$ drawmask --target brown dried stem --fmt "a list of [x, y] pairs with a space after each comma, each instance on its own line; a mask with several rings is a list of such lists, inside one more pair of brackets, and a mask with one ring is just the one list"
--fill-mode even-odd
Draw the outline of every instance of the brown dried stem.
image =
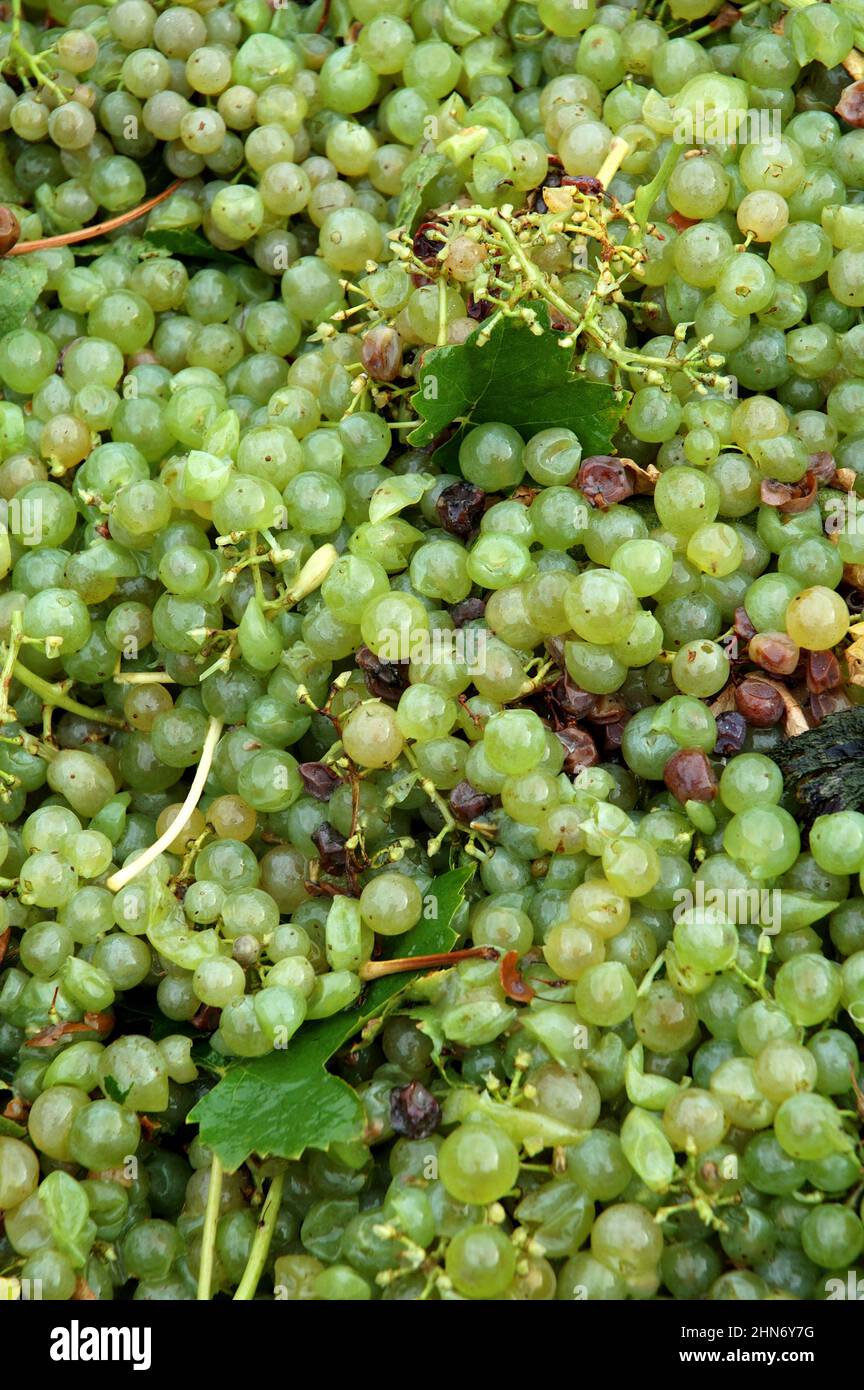
[[88, 240], [111, 232], [137, 219], [168, 198], [182, 186], [184, 180], [178, 179], [159, 194], [151, 198], [139, 206], [114, 218], [71, 232], [27, 242], [19, 242], [8, 251], [7, 255], [17, 255], [30, 253], [48, 248], [57, 247]]

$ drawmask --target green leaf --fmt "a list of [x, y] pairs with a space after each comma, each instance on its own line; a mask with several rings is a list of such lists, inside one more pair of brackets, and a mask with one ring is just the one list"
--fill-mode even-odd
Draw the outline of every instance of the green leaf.
[[201, 260], [213, 263], [248, 267], [251, 263], [247, 260], [214, 247], [207, 239], [189, 230], [155, 229], [145, 233], [145, 240], [152, 245], [169, 252], [173, 256], [178, 256]]
[[[566, 426], [576, 433], [586, 455], [608, 452], [626, 403], [627, 394], [572, 375], [568, 352], [560, 347], [551, 329], [545, 304], [534, 306], [543, 331], [535, 335], [523, 321], [508, 317], [498, 321], [484, 346], [478, 346], [476, 333], [463, 344], [433, 349], [426, 353], [412, 405], [422, 420], [407, 438], [413, 446], [429, 445], [455, 420], [465, 428], [488, 421], [507, 422], [527, 437], [552, 426]], [[436, 462], [444, 462], [440, 449], [435, 456]], [[451, 439], [447, 459], [455, 446]]]
[[[356, 1141], [363, 1135], [364, 1111], [360, 1100], [347, 1082], [326, 1072], [326, 1063], [397, 995], [406, 989], [415, 976], [407, 974], [387, 977], [375, 982], [355, 1006], [327, 1019], [305, 1025], [285, 1049], [259, 1059], [240, 1060], [194, 1108], [188, 1118], [199, 1125], [202, 1142], [215, 1150], [227, 1169], [233, 1171], [253, 1153], [295, 1159], [308, 1147], [327, 1149], [331, 1143]], [[421, 920], [408, 934], [394, 939], [394, 956], [413, 956], [451, 950], [458, 936], [452, 926], [473, 869], [457, 869], [436, 878], [429, 891], [436, 904], [435, 915]]]
[[83, 1267], [89, 1253], [96, 1231], [94, 1223], [90, 1220], [88, 1198], [81, 1185], [67, 1173], [58, 1169], [48, 1175], [41, 1184], [38, 1190], [39, 1201], [45, 1213], [55, 1247], [69, 1258], [75, 1268]]
[[6, 257], [0, 260], [0, 336], [19, 327], [38, 300], [47, 280], [47, 269], [37, 260], [25, 257]]
[[409, 165], [404, 172], [404, 183], [395, 218], [395, 226], [404, 226], [413, 233], [423, 202], [423, 195], [428, 187], [447, 165], [447, 158], [440, 153], [434, 152], [420, 156]]

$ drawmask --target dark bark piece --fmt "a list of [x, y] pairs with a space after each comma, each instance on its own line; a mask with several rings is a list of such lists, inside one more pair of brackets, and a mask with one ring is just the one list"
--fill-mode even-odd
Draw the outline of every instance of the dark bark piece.
[[771, 753], [783, 772], [787, 787], [792, 790], [807, 819], [841, 809], [861, 809], [864, 802], [864, 710], [858, 707], [823, 717], [825, 723], [781, 742]]

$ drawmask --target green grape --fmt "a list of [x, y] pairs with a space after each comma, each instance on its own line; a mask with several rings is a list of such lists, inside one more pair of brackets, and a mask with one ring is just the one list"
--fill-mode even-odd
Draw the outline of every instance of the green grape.
[[438, 1154], [438, 1165], [440, 1177], [447, 1191], [458, 1200], [469, 1203], [485, 1203], [497, 1200], [513, 1187], [518, 1175], [518, 1153], [511, 1139], [495, 1125], [485, 1124], [479, 1125], [465, 1125], [454, 1130], [444, 1141]]

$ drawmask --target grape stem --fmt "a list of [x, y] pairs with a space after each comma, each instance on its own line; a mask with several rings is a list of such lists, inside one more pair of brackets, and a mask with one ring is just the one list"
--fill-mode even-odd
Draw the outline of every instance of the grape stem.
[[281, 1203], [284, 1180], [284, 1172], [278, 1172], [271, 1181], [243, 1275], [234, 1296], [234, 1301], [250, 1301], [254, 1298], [260, 1278], [266, 1262]]
[[437, 853], [445, 837], [451, 832], [457, 829], [457, 823], [447, 802], [441, 796], [431, 780], [421, 775], [412, 749], [407, 744], [403, 750], [403, 754], [416, 773], [419, 785], [439, 811], [442, 816], [444, 823], [438, 834], [429, 840], [427, 846], [427, 853], [430, 857]]
[[122, 226], [137, 219], [168, 198], [182, 186], [184, 180], [178, 179], [161, 192], [137, 207], [114, 218], [71, 232], [27, 242], [19, 242], [8, 251], [6, 255], [18, 255], [79, 242], [112, 232]]
[[[696, 41], [712, 35], [717, 32], [712, 23], [708, 23], [686, 34], [687, 39]], [[739, 14], [743, 15], [762, 8], [769, 0], [750, 0], [745, 4], [739, 7]], [[792, 0], [788, 1], [787, 8], [793, 8]]]
[[643, 996], [647, 994], [655, 977], [663, 965], [665, 965], [665, 953], [661, 953], [656, 959], [642, 980], [637, 991], [638, 995]]
[[111, 714], [82, 704], [67, 696], [61, 686], [50, 683], [31, 671], [16, 659], [13, 663], [12, 670], [16, 679], [40, 697], [44, 703], [61, 708], [85, 718], [121, 729], [126, 727], [124, 721]]
[[[732, 972], [749, 988], [756, 992], [763, 1000], [770, 1001], [772, 997], [764, 983], [764, 968], [760, 973], [760, 977], [756, 978], [752, 977], [740, 967], [737, 963], [733, 963], [732, 968]], [[767, 956], [765, 960], [767, 965]]]
[[10, 688], [22, 638], [22, 610], [14, 610], [11, 616], [8, 646], [0, 678], [0, 723], [12, 722], [15, 718], [14, 710], [10, 711], [8, 702]]
[[49, 89], [62, 102], [66, 101], [67, 95], [43, 70], [43, 64], [46, 57], [46, 53], [34, 54], [27, 50], [21, 40], [21, 29], [23, 17], [23, 0], [12, 0], [12, 21], [9, 54], [17, 60], [15, 65], [17, 74], [25, 85], [28, 85], [28, 78], [22, 73], [19, 63], [23, 62], [36, 83]]
[[599, 181], [606, 189], [619, 169], [623, 161], [632, 151], [632, 146], [620, 136], [615, 136], [612, 140], [607, 154], [596, 176]]
[[[634, 199], [634, 217], [644, 232], [651, 211], [656, 201], [668, 182], [672, 172], [682, 153], [684, 146], [679, 143], [673, 143], [663, 160], [655, 177], [647, 184], [639, 188]], [[763, 0], [756, 0], [761, 4]]]
[[211, 1165], [210, 1176], [202, 1237], [197, 1288], [197, 1301], [209, 1301], [211, 1297], [212, 1278], [216, 1230], [219, 1216], [222, 1185], [223, 1167], [219, 1156], [214, 1152]]
[[474, 947], [450, 952], [366, 962], [360, 968], [358, 972], [360, 980], [368, 982], [394, 974], [420, 970], [446, 968], [456, 961], [467, 959], [498, 959], [498, 951], [491, 947]]
[[116, 892], [147, 869], [178, 837], [189, 821], [203, 792], [223, 725], [220, 719], [211, 717], [199, 764], [188, 793], [176, 817], [160, 837], [134, 860], [117, 871], [107, 880], [106, 885], [110, 891]]

